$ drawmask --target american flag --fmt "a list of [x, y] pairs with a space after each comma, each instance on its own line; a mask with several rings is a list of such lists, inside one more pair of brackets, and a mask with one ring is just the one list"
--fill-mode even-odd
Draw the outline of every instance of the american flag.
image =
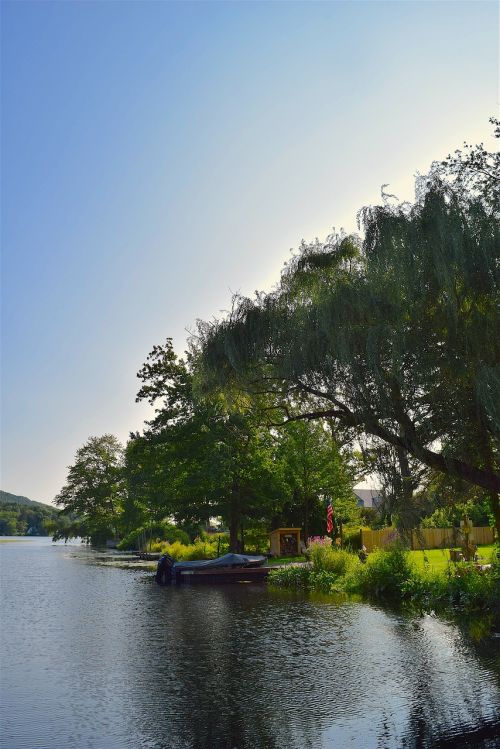
[[334, 513], [331, 501], [330, 499], [327, 508], [327, 519], [326, 526], [327, 532], [328, 534], [332, 532], [333, 530], [333, 521]]

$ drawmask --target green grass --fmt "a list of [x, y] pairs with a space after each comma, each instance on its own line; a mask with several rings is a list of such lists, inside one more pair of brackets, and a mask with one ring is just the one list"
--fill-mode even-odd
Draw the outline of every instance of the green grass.
[[[427, 568], [426, 559], [429, 566], [429, 570], [440, 573], [445, 572], [448, 568], [450, 561], [449, 549], [431, 549], [433, 550], [415, 551], [410, 551], [410, 558], [419, 570], [424, 570]], [[478, 546], [478, 557], [480, 563], [486, 564], [491, 562], [495, 549], [494, 545]], [[271, 566], [306, 561], [305, 556], [295, 556], [293, 557], [275, 557], [269, 560], [268, 564]]]
[[301, 556], [285, 557], [273, 557], [268, 560], [268, 566], [278, 565], [297, 562], [306, 562], [306, 557], [302, 555]]
[[[415, 551], [411, 551], [409, 556], [419, 570], [426, 570], [426, 558], [430, 570], [436, 572], [446, 572], [450, 561], [449, 549], [431, 549], [433, 550]], [[495, 549], [494, 545], [487, 545], [483, 546], [479, 546], [477, 551], [480, 563], [486, 564], [491, 562]], [[271, 566], [306, 561], [305, 556], [295, 556], [293, 557], [275, 557], [269, 560], [268, 564]]]
[[[429, 569], [440, 574], [447, 571], [450, 560], [449, 549], [431, 549], [433, 550], [413, 551], [410, 552], [410, 557], [420, 571], [426, 569], [426, 559], [429, 566]], [[477, 551], [479, 562], [484, 564], [491, 563], [495, 549], [494, 545], [478, 546]]]

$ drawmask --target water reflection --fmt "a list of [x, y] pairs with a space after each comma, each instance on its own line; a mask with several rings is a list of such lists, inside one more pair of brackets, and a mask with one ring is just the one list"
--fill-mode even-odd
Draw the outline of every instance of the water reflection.
[[[90, 553], [41, 545], [28, 551], [10, 548], [2, 550], [2, 630], [4, 662], [2, 693], [4, 734], [0, 746], [10, 749], [31, 749], [54, 746], [96, 749], [297, 749], [323, 747], [379, 748], [448, 746], [469, 731], [472, 744], [464, 738], [453, 746], [490, 746], [500, 703], [497, 683], [499, 642], [490, 641], [485, 648], [474, 648], [453, 625], [431, 617], [409, 618], [360, 603], [337, 605], [251, 585], [159, 589], [145, 573], [88, 565]], [[487, 727], [489, 743], [474, 732]]]

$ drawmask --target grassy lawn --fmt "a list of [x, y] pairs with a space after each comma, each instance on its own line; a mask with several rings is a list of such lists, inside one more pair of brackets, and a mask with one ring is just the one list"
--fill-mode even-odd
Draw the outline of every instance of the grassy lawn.
[[[409, 551], [411, 558], [415, 563], [418, 569], [425, 570], [425, 560], [426, 558], [431, 570], [438, 572], [446, 572], [450, 560], [449, 549], [431, 549], [433, 550], [415, 551]], [[484, 545], [478, 547], [478, 558], [480, 563], [485, 564], [491, 562], [495, 549], [494, 545]], [[294, 557], [276, 557], [268, 559], [268, 565], [272, 566], [306, 561], [305, 556], [296, 556]]]
[[[410, 554], [412, 559], [420, 570], [425, 568], [425, 557], [427, 559], [431, 569], [437, 572], [445, 572], [448, 566], [450, 560], [449, 549], [431, 549], [433, 550], [415, 551], [411, 551]], [[477, 551], [479, 562], [485, 564], [489, 563], [492, 559], [495, 547], [491, 545], [478, 546]]]
[[295, 556], [291, 557], [275, 557], [268, 559], [267, 563], [269, 566], [285, 564], [295, 562], [305, 562], [306, 560], [305, 556]]

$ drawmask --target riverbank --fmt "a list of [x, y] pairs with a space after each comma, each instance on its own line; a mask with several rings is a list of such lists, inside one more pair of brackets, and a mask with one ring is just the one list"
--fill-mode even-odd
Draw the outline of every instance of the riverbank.
[[[268, 578], [270, 584], [277, 587], [316, 592], [333, 596], [360, 596], [363, 600], [379, 601], [423, 612], [438, 612], [446, 615], [482, 617], [484, 633], [500, 629], [500, 564], [497, 547], [492, 545], [477, 548], [479, 564], [457, 563], [451, 561], [449, 549], [413, 551], [396, 546], [371, 552], [363, 564], [357, 553], [331, 546], [330, 539], [323, 539], [309, 546], [307, 557], [283, 557], [269, 560], [269, 566], [275, 566]], [[200, 538], [194, 544], [186, 545], [179, 543], [153, 542], [151, 547], [155, 552], [168, 553], [176, 560], [214, 558], [221, 543]], [[125, 568], [139, 568], [139, 561], [123, 558], [104, 563]], [[154, 570], [157, 562], [142, 562], [142, 568]]]
[[417, 560], [413, 553], [399, 547], [374, 551], [363, 564], [355, 553], [344, 550], [317, 545], [310, 548], [310, 564], [300, 566], [288, 565], [272, 571], [268, 581], [273, 585], [286, 588], [320, 591], [327, 594], [357, 594], [368, 600], [376, 600], [416, 608], [423, 612], [447, 612], [484, 615], [484, 632], [500, 628], [500, 563], [497, 550], [492, 549], [489, 564], [477, 565], [463, 562], [436, 569], [424, 558]]

